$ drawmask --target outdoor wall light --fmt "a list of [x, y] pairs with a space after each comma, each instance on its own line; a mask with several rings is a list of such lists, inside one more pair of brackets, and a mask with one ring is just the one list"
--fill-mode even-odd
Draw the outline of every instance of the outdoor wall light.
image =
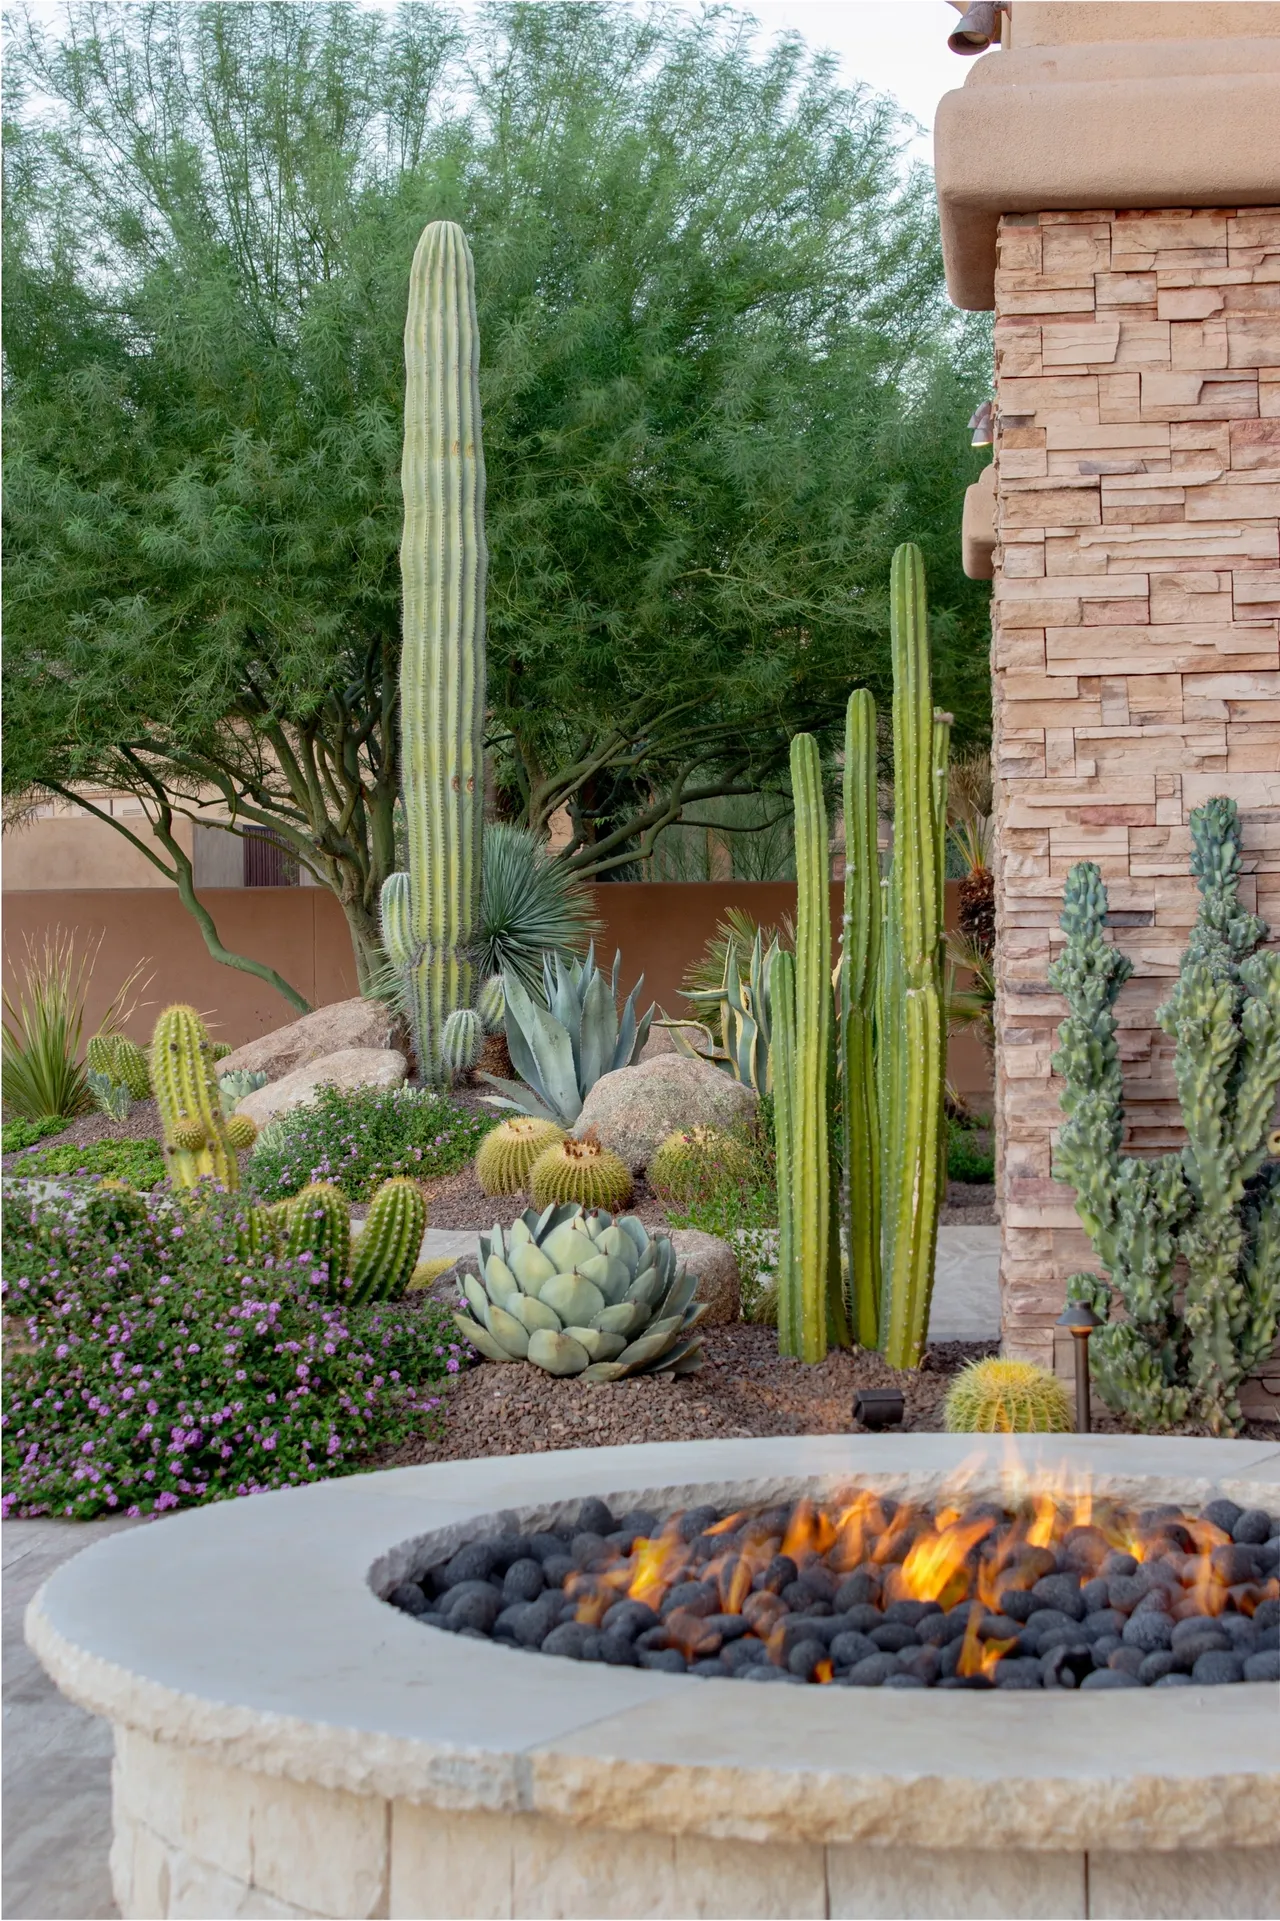
[[995, 423], [994, 404], [991, 400], [985, 400], [975, 411], [967, 424], [972, 431], [971, 444], [974, 448], [993, 445]]
[[1085, 1302], [1069, 1302], [1055, 1324], [1068, 1330], [1073, 1336], [1075, 1352], [1076, 1433], [1091, 1433], [1090, 1376], [1088, 1344], [1092, 1331], [1106, 1324]]
[[903, 1392], [896, 1388], [872, 1389], [863, 1388], [855, 1393], [852, 1418], [863, 1426], [874, 1431], [902, 1425], [905, 1408]]
[[976, 0], [962, 12], [962, 17], [948, 39], [948, 46], [954, 52], [964, 55], [974, 55], [987, 51], [992, 44], [1000, 39], [1000, 13], [1008, 11], [1008, 7], [988, 0]]

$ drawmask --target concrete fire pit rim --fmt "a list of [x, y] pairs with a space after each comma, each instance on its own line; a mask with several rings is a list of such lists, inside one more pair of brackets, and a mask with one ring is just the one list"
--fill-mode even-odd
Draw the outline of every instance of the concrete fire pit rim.
[[[65, 1693], [116, 1723], [229, 1764], [305, 1782], [449, 1808], [542, 1812], [564, 1821], [724, 1836], [931, 1845], [985, 1846], [1154, 1848], [1268, 1844], [1280, 1823], [1280, 1726], [1273, 1687], [1251, 1686], [1061, 1697], [777, 1689], [565, 1662], [425, 1629], [378, 1600], [408, 1545], [436, 1532], [474, 1539], [512, 1511], [547, 1510], [591, 1495], [695, 1497], [698, 1489], [787, 1482], [938, 1475], [978, 1456], [994, 1464], [1007, 1443], [928, 1435], [726, 1441], [552, 1453], [395, 1470], [188, 1512], [102, 1542], [57, 1572], [30, 1604], [28, 1640]], [[1017, 1443], [1019, 1458], [1129, 1481], [1174, 1482], [1192, 1499], [1220, 1490], [1275, 1509], [1280, 1482], [1280, 1449], [1263, 1443], [1047, 1436]]]

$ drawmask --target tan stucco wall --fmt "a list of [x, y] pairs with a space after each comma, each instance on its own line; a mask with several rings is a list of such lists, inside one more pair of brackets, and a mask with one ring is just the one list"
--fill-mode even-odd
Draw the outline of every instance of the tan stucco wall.
[[[57, 811], [3, 834], [0, 870], [4, 891], [124, 888], [167, 888], [173, 884], [115, 829], [87, 814], [60, 806]], [[193, 829], [189, 821], [175, 822], [175, 837], [190, 855]], [[141, 814], [126, 819], [126, 824], [144, 840], [150, 839], [146, 819]], [[97, 804], [122, 806], [119, 800]]]
[[1196, 0], [1016, 0], [1008, 25], [1006, 43], [1012, 50], [1033, 46], [1058, 46], [1104, 42], [1280, 35], [1280, 5], [1266, 2], [1239, 4], [1232, 0], [1208, 0], [1208, 4], [1196, 4]]

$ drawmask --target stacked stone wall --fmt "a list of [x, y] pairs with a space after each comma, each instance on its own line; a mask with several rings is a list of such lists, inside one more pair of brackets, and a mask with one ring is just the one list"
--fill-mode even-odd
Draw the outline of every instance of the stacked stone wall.
[[1180, 1140], [1170, 1043], [1154, 1024], [1195, 913], [1187, 818], [1211, 794], [1233, 795], [1243, 814], [1248, 903], [1280, 929], [1280, 208], [1014, 214], [1001, 221], [996, 281], [997, 539], [993, 624], [999, 884], [998, 1104], [1001, 1120], [1003, 1334], [1008, 1351], [1049, 1361], [1067, 1275], [1094, 1262], [1067, 1189], [1051, 1178], [1060, 1086], [1050, 1066], [1063, 1003], [1046, 988], [1066, 874], [1076, 860], [1096, 860], [1107, 882], [1115, 936], [1136, 967], [1120, 1010], [1130, 1148], [1171, 1150]]

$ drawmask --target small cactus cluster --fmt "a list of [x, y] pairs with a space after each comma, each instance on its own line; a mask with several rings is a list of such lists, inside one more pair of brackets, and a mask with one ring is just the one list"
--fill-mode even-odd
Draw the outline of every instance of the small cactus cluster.
[[564, 1132], [555, 1122], [519, 1114], [500, 1124], [484, 1137], [476, 1154], [475, 1167], [477, 1178], [486, 1197], [498, 1197], [527, 1191], [532, 1167], [543, 1152], [566, 1139]]
[[269, 1078], [264, 1070], [238, 1070], [218, 1076], [218, 1088], [224, 1112], [228, 1115], [234, 1114], [240, 1101], [266, 1084]]
[[232, 1191], [239, 1186], [237, 1152], [252, 1146], [258, 1130], [248, 1116], [225, 1116], [215, 1071], [215, 1049], [195, 1008], [175, 1003], [159, 1016], [153, 1035], [149, 1070], [164, 1130], [164, 1159], [172, 1186], [190, 1188], [208, 1175]]
[[699, 1194], [711, 1176], [723, 1175], [733, 1179], [747, 1179], [754, 1162], [749, 1142], [730, 1133], [703, 1125], [666, 1135], [655, 1152], [647, 1168], [648, 1183], [660, 1198], [679, 1206], [685, 1205]]
[[143, 1049], [122, 1035], [113, 1033], [99, 1033], [90, 1038], [86, 1050], [86, 1078], [96, 1106], [113, 1121], [126, 1119], [131, 1103], [151, 1097], [151, 1084], [147, 1058]]
[[601, 1143], [594, 1129], [589, 1129], [583, 1139], [569, 1137], [546, 1147], [534, 1163], [529, 1176], [531, 1197], [536, 1209], [571, 1202], [588, 1209], [603, 1209], [615, 1214], [630, 1202], [634, 1188], [630, 1172], [622, 1160]]
[[1072, 1431], [1072, 1411], [1067, 1391], [1051, 1372], [1031, 1362], [993, 1357], [967, 1365], [955, 1378], [946, 1398], [944, 1415], [947, 1431], [957, 1433], [1064, 1433]]
[[427, 1218], [426, 1202], [416, 1181], [398, 1176], [384, 1183], [374, 1194], [365, 1221], [353, 1231], [347, 1199], [340, 1188], [328, 1182], [311, 1183], [290, 1200], [273, 1206], [252, 1206], [247, 1210], [239, 1233], [238, 1250], [246, 1260], [270, 1254], [296, 1261], [305, 1258], [327, 1273], [330, 1289], [351, 1306], [400, 1298], [413, 1283]]

